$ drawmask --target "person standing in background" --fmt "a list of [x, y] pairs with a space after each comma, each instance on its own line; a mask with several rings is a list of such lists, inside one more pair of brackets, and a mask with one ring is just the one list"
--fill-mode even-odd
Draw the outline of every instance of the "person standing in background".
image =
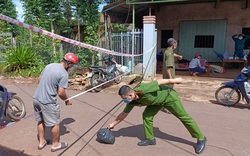
[[245, 41], [249, 39], [249, 36], [244, 34], [236, 34], [232, 36], [233, 41], [234, 39], [235, 44], [234, 49], [235, 47], [234, 56], [234, 57], [238, 57], [239, 59], [243, 59], [244, 55], [244, 50], [243, 52], [245, 45]]
[[[163, 79], [171, 79], [175, 78], [175, 57], [176, 57], [180, 60], [184, 57], [175, 53], [174, 54], [174, 50], [176, 50], [177, 46], [177, 41], [173, 38], [169, 38], [167, 42], [167, 46], [168, 46], [166, 51], [164, 52], [163, 57], [163, 66], [162, 70], [163, 74]], [[170, 112], [165, 108], [163, 108], [162, 111], [170, 114]], [[174, 84], [169, 84], [169, 86], [173, 88]]]
[[177, 47], [177, 41], [173, 38], [169, 38], [167, 42], [167, 46], [168, 46], [167, 50], [164, 52], [163, 59], [163, 79], [171, 79], [175, 78], [175, 59], [173, 58], [177, 57], [180, 60], [184, 57], [175, 53], [174, 52], [174, 51]]

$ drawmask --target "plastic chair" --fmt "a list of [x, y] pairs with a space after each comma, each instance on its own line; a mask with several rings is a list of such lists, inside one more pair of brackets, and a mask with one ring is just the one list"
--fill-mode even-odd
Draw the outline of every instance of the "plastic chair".
[[210, 72], [210, 67], [209, 62], [205, 59], [200, 59], [201, 66], [206, 67], [206, 73], [209, 74]]

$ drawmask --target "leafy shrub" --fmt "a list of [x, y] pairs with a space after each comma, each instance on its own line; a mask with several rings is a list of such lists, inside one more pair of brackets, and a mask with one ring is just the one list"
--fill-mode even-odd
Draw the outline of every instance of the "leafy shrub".
[[34, 51], [31, 47], [17, 47], [10, 49], [3, 53], [3, 58], [5, 58], [7, 60], [3, 62], [5, 65], [4, 69], [3, 70], [7, 72], [15, 72], [23, 75], [29, 76], [33, 73], [40, 73], [44, 67], [45, 66], [40, 55]]

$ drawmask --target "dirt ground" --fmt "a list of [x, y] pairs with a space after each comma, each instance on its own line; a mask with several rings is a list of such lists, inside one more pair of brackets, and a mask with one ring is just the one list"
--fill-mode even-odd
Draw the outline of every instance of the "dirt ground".
[[[76, 155], [81, 148], [81, 155], [122, 155], [124, 152], [130, 155], [163, 155], [170, 152], [172, 156], [194, 155], [193, 150], [194, 140], [191, 139], [185, 128], [179, 128], [182, 126], [171, 114], [159, 113], [155, 122], [155, 132], [158, 142], [157, 146], [146, 148], [140, 148], [134, 145], [143, 138], [142, 130], [141, 117], [143, 109], [135, 109], [127, 119], [114, 129], [116, 137], [116, 143], [112, 146], [105, 146], [93, 140], [88, 142], [89, 138], [93, 137], [98, 128], [102, 123], [100, 123], [87, 135], [80, 139], [79, 136], [83, 136], [83, 133], [88, 132], [90, 127], [97, 121], [107, 112], [114, 107], [114, 103], [118, 103], [120, 99], [117, 95], [117, 91], [120, 86], [124, 84], [128, 84], [129, 80], [133, 79], [133, 75], [124, 77], [123, 82], [117, 85], [113, 85], [102, 90], [103, 94], [96, 94], [88, 93], [75, 99], [74, 107], [68, 107], [62, 104], [62, 115], [64, 118], [62, 121], [61, 140], [67, 140], [72, 146], [76, 139], [80, 141], [70, 148], [64, 155], [67, 156]], [[231, 155], [244, 156], [249, 155], [248, 145], [249, 143], [247, 136], [249, 128], [249, 107], [242, 100], [240, 105], [244, 105], [246, 109], [226, 107], [210, 103], [216, 103], [214, 96], [215, 90], [219, 87], [222, 82], [231, 81], [241, 70], [228, 70], [224, 74], [212, 73], [195, 78], [189, 75], [189, 71], [177, 71], [176, 77], [182, 76], [186, 81], [184, 83], [173, 86], [178, 92], [186, 109], [194, 118], [209, 139], [206, 149], [203, 154], [205, 156], [227, 156]], [[35, 155], [57, 155], [60, 153], [50, 153], [50, 145], [41, 151], [33, 150], [37, 148], [36, 139], [36, 123], [32, 116], [24, 120], [1, 131], [0, 140], [1, 138], [0, 155], [18, 155], [22, 156]], [[32, 96], [35, 90], [37, 84], [37, 80], [32, 78], [10, 78], [0, 77], [0, 84], [5, 85], [11, 91], [15, 91], [27, 102], [27, 116], [31, 116], [33, 112], [32, 101]], [[75, 91], [67, 90], [68, 95], [75, 95], [82, 91]], [[114, 120], [119, 113], [119, 110], [113, 114], [110, 120]], [[158, 73], [155, 78], [161, 78], [162, 74]], [[86, 142], [89, 143], [83, 151]]]
[[[220, 87], [221, 83], [228, 81], [232, 81], [236, 75], [237, 76], [239, 74], [241, 69], [226, 69], [225, 73], [221, 74], [222, 73], [215, 73], [203, 74], [198, 77], [191, 76], [188, 71], [176, 71], [176, 77], [183, 77], [186, 81], [182, 84], [178, 84], [174, 86], [174, 89], [178, 92], [181, 99], [182, 100], [191, 102], [216, 103], [216, 100], [214, 95], [216, 90], [216, 89]], [[20, 77], [12, 78], [8, 78], [1, 76], [0, 77], [0, 84], [16, 84], [28, 86], [36, 86], [38, 81], [34, 78], [24, 78]], [[107, 87], [103, 90], [100, 92], [106, 92], [116, 94], [120, 86], [127, 84], [136, 76], [134, 75], [130, 75], [123, 78], [123, 82], [117, 85], [112, 85]], [[156, 77], [154, 78], [158, 79], [162, 76], [161, 72], [157, 72]], [[70, 86], [69, 89], [78, 88], [85, 88], [81, 86], [77, 87], [74, 87]], [[241, 104], [245, 104], [243, 100], [239, 105]], [[132, 84], [135, 85], [137, 84]]]

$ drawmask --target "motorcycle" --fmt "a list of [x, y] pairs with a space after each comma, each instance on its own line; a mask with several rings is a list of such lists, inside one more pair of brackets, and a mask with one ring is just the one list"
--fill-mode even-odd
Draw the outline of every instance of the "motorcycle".
[[15, 120], [20, 120], [22, 118], [26, 115], [26, 108], [24, 103], [22, 99], [15, 94], [17, 93], [9, 92], [8, 93], [7, 88], [3, 87], [5, 86], [0, 85], [0, 120], [3, 120], [3, 117], [8, 115], [11, 119], [17, 121]]
[[[97, 86], [103, 83], [111, 80], [114, 79], [114, 80], [114, 82], [118, 84], [122, 81], [122, 77], [118, 75], [122, 74], [117, 69], [117, 63], [113, 60], [113, 56], [111, 55], [107, 55], [104, 57], [99, 61], [103, 61], [107, 66], [106, 67], [102, 66], [92, 66], [88, 67], [89, 73], [90, 74], [86, 77], [90, 77], [90, 81], [91, 87], [96, 87], [96, 88], [93, 89], [97, 92], [98, 92], [102, 90], [104, 86], [102, 85], [98, 87], [95, 86]], [[115, 79], [113, 78], [117, 78]]]
[[248, 79], [250, 76], [250, 66], [246, 66], [248, 67], [243, 68], [240, 74], [235, 77], [234, 81], [222, 83], [222, 86], [217, 89], [215, 93], [215, 96], [218, 102], [223, 105], [229, 106], [233, 106], [237, 104], [240, 101], [241, 97], [245, 99], [248, 104], [249, 104], [250, 100], [250, 81], [248, 81]]

